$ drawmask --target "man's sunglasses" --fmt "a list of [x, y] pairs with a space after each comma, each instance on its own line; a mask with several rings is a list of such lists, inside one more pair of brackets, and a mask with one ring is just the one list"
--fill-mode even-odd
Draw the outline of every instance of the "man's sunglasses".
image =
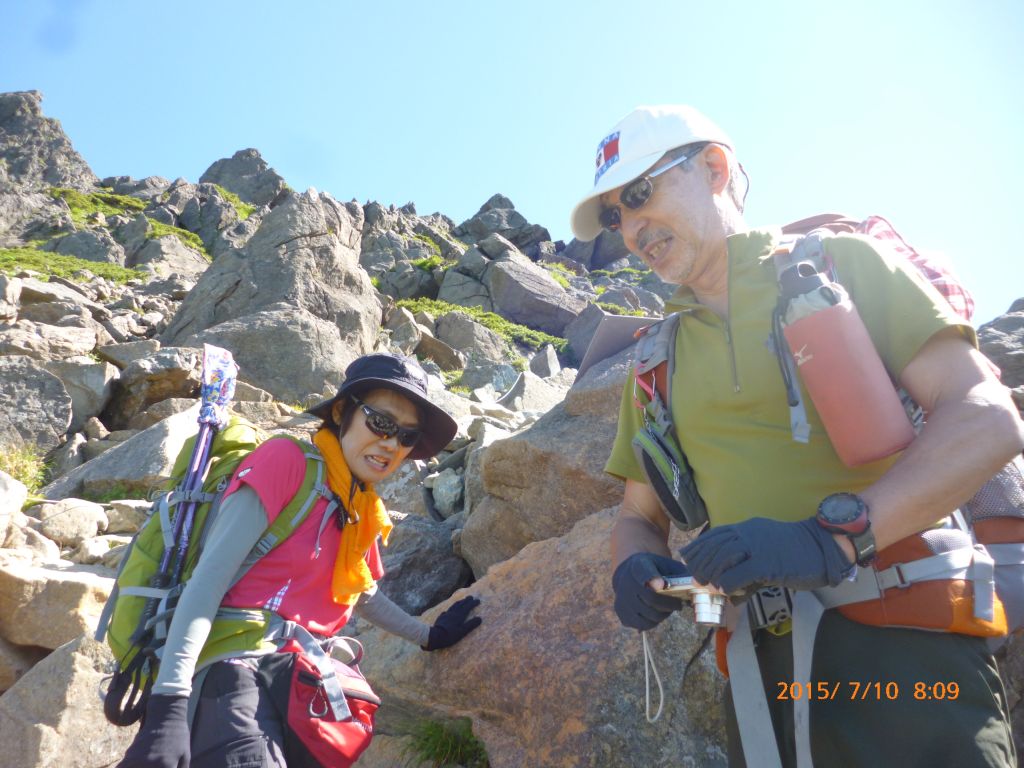
[[[701, 152], [709, 144], [701, 143], [694, 146], [690, 151], [678, 158], [650, 173], [640, 177], [631, 182], [622, 189], [619, 198], [622, 205], [631, 210], [637, 210], [647, 203], [653, 193], [653, 179], [675, 167], [681, 165]], [[602, 227], [609, 231], [617, 231], [621, 226], [621, 213], [618, 205], [601, 209], [598, 218]]]
[[414, 446], [418, 441], [422, 433], [422, 429], [401, 427], [392, 417], [376, 410], [359, 400], [355, 400], [356, 405], [360, 407], [364, 414], [366, 426], [372, 433], [381, 438], [388, 438], [396, 436], [400, 446], [408, 448]]

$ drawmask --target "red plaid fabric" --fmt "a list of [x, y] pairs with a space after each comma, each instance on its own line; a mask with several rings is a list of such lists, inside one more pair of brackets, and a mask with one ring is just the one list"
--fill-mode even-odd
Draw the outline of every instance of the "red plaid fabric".
[[975, 306], [973, 298], [967, 290], [947, 268], [917, 251], [906, 242], [886, 219], [880, 216], [870, 216], [858, 225], [854, 231], [889, 242], [894, 249], [906, 256], [946, 299], [957, 314], [967, 322], [971, 322]]

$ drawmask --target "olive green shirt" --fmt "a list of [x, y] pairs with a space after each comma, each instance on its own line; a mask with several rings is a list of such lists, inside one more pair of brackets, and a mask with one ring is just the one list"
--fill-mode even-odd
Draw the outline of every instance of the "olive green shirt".
[[[780, 235], [778, 230], [757, 230], [728, 237], [728, 318], [724, 320], [696, 301], [690, 289], [681, 286], [665, 309], [682, 313], [676, 344], [676, 373], [671, 384], [672, 412], [679, 441], [690, 463], [713, 525], [735, 523], [755, 516], [794, 522], [813, 515], [822, 497], [838, 491], [858, 492], [873, 483], [890, 468], [897, 456], [853, 468], [844, 465], [834, 451], [806, 390], [800, 387], [811, 430], [809, 443], [794, 442], [784, 384], [770, 337], [772, 313], [778, 294], [772, 253]], [[904, 256], [890, 252], [869, 236], [842, 235], [826, 240], [826, 253], [833, 261], [840, 281], [850, 294], [887, 369], [895, 379], [932, 335], [954, 325], [976, 346], [974, 330], [958, 318], [945, 300]], [[621, 478], [647, 482], [630, 443], [641, 425], [641, 414], [633, 401], [631, 376], [621, 399], [618, 431], [605, 471]]]

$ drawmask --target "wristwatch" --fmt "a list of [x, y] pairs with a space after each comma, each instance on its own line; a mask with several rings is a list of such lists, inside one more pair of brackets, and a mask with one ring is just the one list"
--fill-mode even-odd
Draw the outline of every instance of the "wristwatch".
[[866, 566], [876, 558], [876, 542], [870, 527], [867, 504], [859, 495], [847, 492], [840, 492], [824, 497], [817, 510], [817, 521], [823, 528], [831, 533], [845, 535], [851, 542], [856, 554], [856, 565]]

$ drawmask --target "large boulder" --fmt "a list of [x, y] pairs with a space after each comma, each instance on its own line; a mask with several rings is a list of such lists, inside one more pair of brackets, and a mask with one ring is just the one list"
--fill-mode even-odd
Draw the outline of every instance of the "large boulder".
[[567, 325], [573, 321], [585, 307], [585, 303], [569, 295], [548, 271], [523, 258], [494, 261], [489, 267], [483, 282], [487, 288], [495, 311], [513, 321], [560, 337]]
[[184, 340], [186, 345], [199, 346], [205, 342], [228, 349], [240, 367], [240, 378], [272, 394], [280, 402], [299, 403], [312, 393], [320, 393], [326, 383], [341, 383], [346, 367], [361, 354], [347, 342], [337, 326], [303, 309], [280, 303], [257, 312], [218, 324]]
[[541, 226], [530, 224], [522, 214], [515, 210], [512, 202], [507, 198], [499, 194], [494, 194], [479, 210], [475, 215], [452, 230], [454, 235], [474, 242], [484, 239], [491, 234], [500, 234], [521, 249], [525, 249], [540, 242], [552, 240], [548, 230]]
[[113, 584], [114, 572], [99, 566], [74, 565], [69, 562], [39, 563], [20, 557], [2, 557], [0, 561], [0, 637], [18, 645], [35, 646], [53, 649], [84, 634], [93, 632]]
[[[371, 629], [362, 638], [368, 651], [360, 667], [385, 701], [378, 713], [378, 732], [390, 735], [409, 733], [421, 719], [472, 718], [474, 734], [485, 743], [492, 768], [606, 766], [725, 765], [723, 717], [720, 704], [723, 682], [714, 665], [713, 654], [699, 651], [704, 633], [681, 611], [648, 635], [666, 694], [664, 714], [655, 725], [644, 721], [643, 649], [637, 632], [622, 628], [611, 610], [613, 600], [608, 559], [608, 539], [616, 510], [610, 509], [588, 516], [559, 538], [533, 544], [491, 570], [467, 591], [481, 598], [482, 625], [458, 645], [441, 653], [425, 654], [406, 642]], [[428, 622], [449, 603], [429, 611], [424, 617]], [[689, 659], [695, 659], [684, 680], [683, 673]]]
[[72, 421], [73, 406], [72, 400], [60, 379], [42, 368], [38, 363], [26, 356], [0, 356], [0, 447], [27, 444], [46, 450], [57, 448]]
[[337, 326], [343, 340], [357, 356], [373, 349], [381, 316], [380, 305], [367, 273], [359, 267], [357, 250], [363, 213], [358, 204], [341, 205], [329, 196], [312, 191], [292, 196], [269, 213], [242, 251], [224, 253], [206, 270], [160, 338], [167, 345], [199, 335], [207, 328], [284, 303], [302, 309]]
[[169, 417], [116, 445], [95, 458], [75, 468], [43, 488], [40, 493], [45, 499], [60, 499], [73, 496], [103, 495], [116, 491], [123, 498], [146, 498], [152, 491], [163, 487], [170, 478], [174, 462], [185, 441], [196, 433], [199, 407], [197, 402], [192, 408]]
[[105, 720], [98, 692], [113, 658], [106, 646], [88, 637], [79, 637], [56, 650], [19, 679], [0, 699], [0, 742], [3, 746], [3, 765], [7, 768], [105, 768], [119, 761], [135, 736], [137, 727], [113, 727]]
[[0, 182], [5, 180], [27, 187], [58, 186], [85, 190], [97, 185], [98, 179], [69, 141], [58, 120], [44, 117], [41, 110], [42, 94], [37, 91], [0, 93]]
[[622, 484], [603, 472], [609, 445], [614, 437], [617, 412], [601, 416], [570, 416], [563, 406], [556, 406], [528, 430], [491, 445], [482, 456], [481, 473], [486, 495], [472, 511], [463, 529], [461, 542], [462, 554], [479, 576], [495, 563], [510, 557], [531, 542], [563, 534], [579, 520], [594, 510], [622, 500]]

